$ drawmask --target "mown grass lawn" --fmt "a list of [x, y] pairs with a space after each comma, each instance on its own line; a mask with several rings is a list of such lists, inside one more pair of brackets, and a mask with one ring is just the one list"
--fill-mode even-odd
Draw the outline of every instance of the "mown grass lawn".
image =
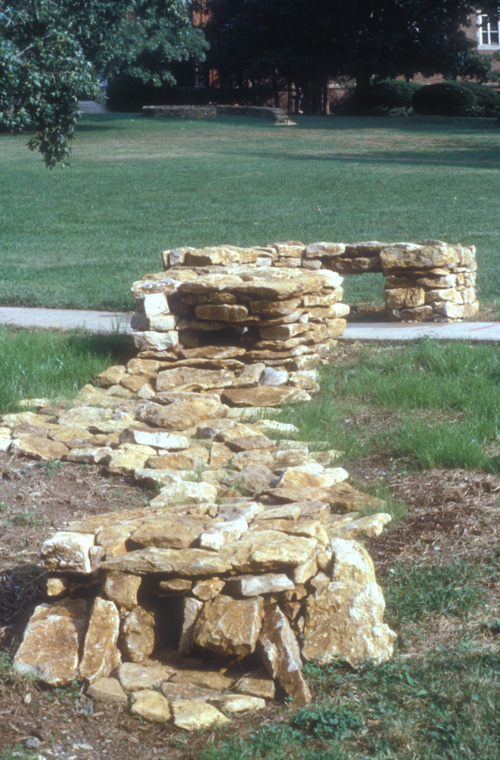
[[[500, 127], [488, 119], [298, 117], [297, 126], [281, 128], [264, 121], [231, 117], [202, 121], [146, 120], [137, 115], [85, 115], [74, 143], [71, 169], [50, 172], [25, 148], [26, 136], [0, 135], [0, 229], [0, 303], [58, 307], [134, 309], [129, 285], [148, 271], [160, 270], [160, 250], [185, 245], [200, 246], [227, 243], [247, 246], [286, 239], [312, 241], [417, 240], [430, 237], [478, 246], [478, 295], [483, 304], [497, 303], [500, 296], [498, 189], [500, 158]], [[348, 302], [381, 301], [382, 277], [367, 274], [345, 279]]]

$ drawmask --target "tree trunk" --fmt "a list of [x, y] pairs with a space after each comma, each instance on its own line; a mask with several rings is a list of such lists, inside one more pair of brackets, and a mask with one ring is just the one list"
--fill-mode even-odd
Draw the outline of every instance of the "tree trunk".
[[361, 111], [370, 111], [371, 91], [371, 75], [367, 72], [358, 72], [355, 77], [356, 83], [355, 97], [357, 108]]

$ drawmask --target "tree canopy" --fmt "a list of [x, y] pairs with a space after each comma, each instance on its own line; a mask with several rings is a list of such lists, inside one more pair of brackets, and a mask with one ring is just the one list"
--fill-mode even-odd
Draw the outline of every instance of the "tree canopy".
[[144, 81], [159, 83], [174, 81], [169, 65], [180, 60], [202, 60], [205, 47], [203, 33], [191, 25], [190, 0], [0, 0], [0, 129], [17, 131], [27, 129], [35, 132], [28, 144], [31, 149], [40, 151], [48, 167], [67, 163], [70, 147], [78, 119], [78, 100], [84, 98], [93, 99], [102, 97], [100, 81], [111, 72], [132, 71]]
[[[240, 75], [249, 79], [270, 78], [278, 75], [305, 91], [325, 87], [329, 78], [343, 76], [355, 79], [359, 89], [368, 88], [373, 78], [383, 78], [403, 75], [409, 78], [418, 73], [432, 75], [485, 77], [489, 68], [485, 60], [476, 54], [474, 42], [466, 36], [464, 29], [475, 12], [475, 3], [466, 0], [335, 0], [207, 0], [213, 17], [209, 34], [213, 41], [212, 57], [223, 68], [232, 64]], [[492, 11], [499, 3], [482, 2], [483, 11]]]

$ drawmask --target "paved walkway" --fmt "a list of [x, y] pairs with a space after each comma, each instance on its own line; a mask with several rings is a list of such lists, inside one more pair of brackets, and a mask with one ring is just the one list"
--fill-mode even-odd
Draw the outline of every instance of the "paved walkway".
[[[426, 337], [444, 340], [459, 340], [500, 342], [500, 322], [424, 323], [413, 324], [384, 322], [378, 323], [353, 322], [348, 324], [342, 340], [406, 341]], [[132, 314], [117, 312], [11, 307], [0, 307], [0, 324], [29, 328], [38, 328], [66, 330], [83, 328], [92, 332], [131, 332], [130, 323]]]

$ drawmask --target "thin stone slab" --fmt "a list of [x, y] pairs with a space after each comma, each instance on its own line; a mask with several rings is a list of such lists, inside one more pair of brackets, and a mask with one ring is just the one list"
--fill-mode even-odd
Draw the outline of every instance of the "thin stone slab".
[[180, 550], [150, 547], [145, 549], [133, 551], [121, 556], [107, 560], [101, 564], [104, 569], [131, 573], [140, 575], [162, 573], [171, 573], [183, 577], [198, 577], [210, 575], [218, 575], [226, 572], [231, 568], [232, 564], [229, 558], [218, 555], [214, 552], [195, 548]]
[[115, 670], [121, 659], [117, 644], [120, 627], [120, 617], [116, 605], [112, 602], [97, 596], [92, 605], [87, 632], [85, 638], [82, 658], [80, 664], [80, 676], [91, 682], [101, 678], [109, 676], [111, 672]]

